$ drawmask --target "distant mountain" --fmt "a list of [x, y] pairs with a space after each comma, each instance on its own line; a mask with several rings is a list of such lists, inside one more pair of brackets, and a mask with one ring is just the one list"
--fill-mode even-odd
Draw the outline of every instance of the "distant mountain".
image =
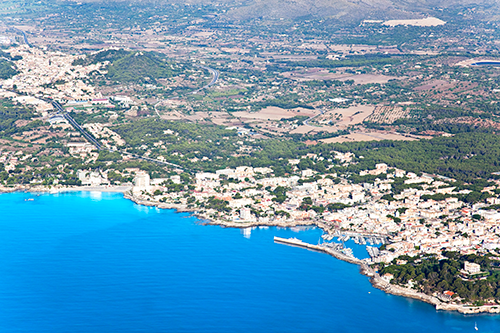
[[500, 0], [252, 0], [234, 8], [227, 13], [228, 16], [235, 19], [247, 19], [259, 17], [265, 18], [276, 19], [282, 18], [287, 19], [307, 18], [354, 19], [394, 19], [417, 18], [432, 15], [437, 15], [444, 9], [477, 6], [498, 12], [500, 9]]
[[282, 18], [286, 19], [309, 18], [328, 18], [339, 19], [344, 17], [351, 18], [363, 16], [364, 18], [395, 17], [407, 17], [405, 12], [394, 8], [391, 0], [370, 0], [366, 1], [352, 0], [254, 0], [245, 5], [231, 10], [228, 15], [237, 19], [246, 19], [259, 17], [273, 19], [278, 19]]
[[[171, 3], [196, 5], [219, 4], [223, 5], [229, 9], [222, 15], [225, 19], [234, 20], [243, 20], [260, 18], [267, 19], [304, 19], [317, 18], [351, 20], [374, 19], [393, 19], [418, 18], [438, 14], [444, 9], [479, 6], [480, 16], [493, 16], [500, 11], [500, 0], [242, 0], [237, 2], [228, 0], [113, 0], [117, 2], [132, 2], [136, 4], [152, 3], [156, 6]], [[78, 0], [82, 2], [110, 2], [110, 0]]]

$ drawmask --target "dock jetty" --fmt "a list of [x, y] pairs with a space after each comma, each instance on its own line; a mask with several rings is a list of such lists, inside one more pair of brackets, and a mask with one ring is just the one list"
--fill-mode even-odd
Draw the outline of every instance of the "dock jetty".
[[320, 252], [326, 253], [338, 259], [351, 263], [355, 264], [360, 265], [362, 264], [362, 260], [358, 259], [353, 256], [347, 255], [337, 250], [333, 247], [327, 245], [328, 243], [323, 243], [318, 245], [314, 245], [303, 241], [296, 238], [283, 238], [274, 236], [274, 242], [303, 248]]

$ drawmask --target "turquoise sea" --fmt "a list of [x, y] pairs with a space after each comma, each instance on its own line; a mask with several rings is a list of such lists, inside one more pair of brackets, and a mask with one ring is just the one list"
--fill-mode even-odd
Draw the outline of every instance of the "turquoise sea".
[[[122, 198], [120, 194], [79, 192], [53, 195], [18, 193], [0, 195], [0, 332], [370, 332], [374, 333], [407, 332], [474, 332], [475, 321], [480, 332], [500, 332], [500, 317], [488, 315], [465, 316], [456, 313], [438, 312], [428, 304], [386, 294], [372, 287], [367, 278], [361, 275], [357, 266], [340, 261], [327, 255], [274, 243], [273, 236], [296, 237], [316, 244], [322, 232], [317, 229], [266, 229], [242, 230], [203, 225], [194, 217], [172, 211], [140, 206]], [[364, 255], [364, 248], [355, 248], [355, 254]]]

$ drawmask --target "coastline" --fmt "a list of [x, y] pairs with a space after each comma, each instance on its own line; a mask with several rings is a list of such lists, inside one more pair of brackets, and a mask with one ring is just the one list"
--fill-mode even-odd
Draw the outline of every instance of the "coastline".
[[[322, 252], [330, 255], [340, 260], [359, 266], [361, 274], [367, 276], [372, 286], [389, 294], [415, 299], [433, 305], [437, 311], [455, 311], [464, 314], [477, 314], [482, 313], [495, 314], [500, 313], [500, 305], [469, 306], [465, 305], [450, 304], [441, 301], [436, 297], [432, 296], [410, 289], [391, 284], [383, 279], [371, 268], [363, 261], [354, 257], [350, 257], [332, 249], [321, 247], [311, 244], [305, 243], [308, 250]], [[248, 228], [261, 226], [278, 227], [315, 226], [327, 232], [329, 232], [321, 222], [310, 220], [287, 222], [231, 222], [211, 219], [211, 218], [195, 209], [188, 208], [181, 204], [171, 204], [152, 202], [139, 199], [130, 194], [124, 193], [124, 198], [128, 199], [140, 205], [153, 206], [164, 209], [174, 209], [178, 212], [189, 212], [199, 219], [204, 220], [206, 225], [215, 225], [230, 228]]]
[[14, 187], [10, 187], [0, 186], [0, 193], [24, 192], [33, 193], [48, 193], [52, 194], [68, 192], [100, 192], [121, 193], [125, 193], [133, 188], [131, 185], [121, 186], [109, 185], [111, 186], [89, 186], [57, 187], [49, 188], [45, 186], [31, 186], [19, 185]]
[[[130, 192], [133, 186], [100, 186], [94, 187], [84, 186], [64, 187], [48, 188], [44, 186], [20, 186], [11, 187], [0, 187], [0, 193], [24, 192], [35, 193], [47, 193], [52, 194], [68, 192], [100, 192], [123, 193], [123, 197], [139, 205], [155, 207], [162, 209], [174, 209], [177, 213], [187, 212], [199, 219], [206, 225], [214, 225], [229, 228], [249, 228], [261, 226], [289, 228], [299, 226], [315, 226], [329, 233], [326, 225], [318, 221], [307, 220], [284, 222], [233, 222], [218, 220], [214, 220], [205, 214], [196, 209], [189, 208], [181, 204], [174, 204], [155, 202], [140, 199], [136, 197]], [[326, 253], [340, 260], [359, 266], [361, 274], [367, 276], [372, 286], [389, 294], [415, 299], [433, 305], [437, 311], [454, 311], [464, 314], [478, 314], [483, 313], [496, 314], [500, 313], [500, 305], [488, 305], [478, 306], [451, 304], [440, 301], [437, 297], [432, 296], [407, 288], [391, 284], [385, 280], [362, 260], [348, 256], [332, 249], [311, 244], [305, 243], [308, 246], [300, 246], [309, 250]]]
[[261, 226], [276, 227], [284, 227], [286, 228], [300, 226], [317, 226], [321, 228], [315, 221], [310, 220], [304, 221], [282, 222], [242, 222], [234, 222], [215, 220], [211, 218], [197, 209], [189, 208], [181, 204], [174, 204], [154, 202], [139, 199], [128, 193], [124, 193], [124, 198], [132, 201], [137, 204], [147, 206], [152, 206], [164, 209], [173, 209], [180, 213], [185, 212], [191, 213], [194, 216], [203, 221], [207, 225], [215, 225], [228, 228], [248, 228]]
[[433, 305], [437, 311], [455, 311], [464, 314], [478, 314], [483, 313], [496, 314], [500, 313], [500, 305], [487, 305], [479, 306], [465, 305], [451, 304], [440, 301], [437, 297], [432, 296], [407, 288], [391, 284], [383, 279], [367, 265], [363, 263], [360, 267], [360, 273], [370, 278], [370, 282], [372, 286], [389, 294], [415, 299]]

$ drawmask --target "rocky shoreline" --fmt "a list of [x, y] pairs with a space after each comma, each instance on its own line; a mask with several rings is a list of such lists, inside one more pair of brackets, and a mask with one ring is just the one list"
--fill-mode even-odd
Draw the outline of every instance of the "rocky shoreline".
[[217, 220], [213, 220], [208, 216], [197, 209], [189, 208], [181, 204], [174, 204], [153, 202], [139, 199], [128, 193], [124, 193], [124, 198], [128, 199], [140, 205], [149, 206], [154, 206], [163, 209], [173, 209], [179, 212], [186, 212], [190, 213], [201, 220], [205, 221], [205, 224], [210, 225], [215, 225], [230, 228], [248, 228], [261, 226], [278, 227], [282, 227], [286, 228], [300, 226], [319, 226], [316, 222], [311, 220], [303, 221], [281, 222], [233, 222]]
[[365, 265], [362, 265], [360, 270], [363, 275], [370, 277], [370, 281], [372, 286], [385, 292], [393, 295], [402, 296], [422, 301], [432, 305], [438, 310], [449, 311], [456, 311], [463, 314], [496, 313], [500, 313], [500, 306], [494, 305], [475, 306], [469, 305], [465, 305], [451, 304], [440, 301], [438, 298], [407, 288], [391, 284], [384, 280], [370, 268]]
[[[29, 186], [3, 187], [0, 187], [0, 193], [8, 193], [20, 191], [27, 192], [41, 192], [58, 193], [63, 192], [86, 191], [119, 192], [124, 194], [124, 198], [132, 201], [140, 205], [156, 207], [163, 209], [174, 209], [178, 212], [187, 212], [192, 214], [207, 225], [215, 225], [228, 228], [248, 228], [261, 226], [289, 228], [299, 226], [315, 226], [320, 228], [327, 232], [326, 227], [320, 222], [311, 220], [284, 222], [234, 222], [217, 220], [213, 220], [205, 214], [196, 209], [189, 208], [179, 204], [158, 203], [140, 199], [132, 195], [127, 187], [100, 188], [76, 187], [49, 188], [41, 186], [33, 187]], [[451, 304], [440, 301], [437, 297], [432, 296], [407, 288], [391, 284], [379, 276], [373, 269], [368, 266], [361, 260], [347, 256], [339, 252], [326, 248], [325, 247], [317, 250], [326, 253], [340, 260], [360, 266], [360, 273], [368, 277], [372, 286], [389, 294], [410, 298], [425, 302], [434, 306], [436, 310], [449, 311], [456, 311], [463, 314], [475, 314], [486, 313], [495, 314], [500, 313], [500, 305], [488, 305], [478, 306]]]
[[[425, 302], [434, 306], [436, 310], [449, 311], [456, 311], [463, 314], [496, 313], [500, 313], [500, 306], [490, 305], [478, 306], [451, 304], [440, 301], [437, 297], [432, 296], [410, 289], [391, 284], [380, 277], [373, 269], [368, 266], [361, 260], [347, 256], [337, 251], [326, 248], [317, 249], [315, 247], [313, 250], [324, 252], [340, 260], [360, 266], [360, 273], [368, 277], [372, 286], [389, 294], [410, 298]], [[205, 221], [207, 225], [216, 225], [231, 228], [245, 228], [263, 226], [276, 227], [315, 226], [327, 231], [324, 224], [312, 220], [288, 222], [234, 222], [215, 220], [210, 219], [209, 217], [195, 209], [190, 209], [181, 205], [159, 203], [155, 203], [148, 201], [140, 200], [129, 194], [125, 194], [124, 197], [138, 204], [149, 206], [155, 206], [165, 209], [174, 209], [178, 212], [190, 212], [195, 216]]]

